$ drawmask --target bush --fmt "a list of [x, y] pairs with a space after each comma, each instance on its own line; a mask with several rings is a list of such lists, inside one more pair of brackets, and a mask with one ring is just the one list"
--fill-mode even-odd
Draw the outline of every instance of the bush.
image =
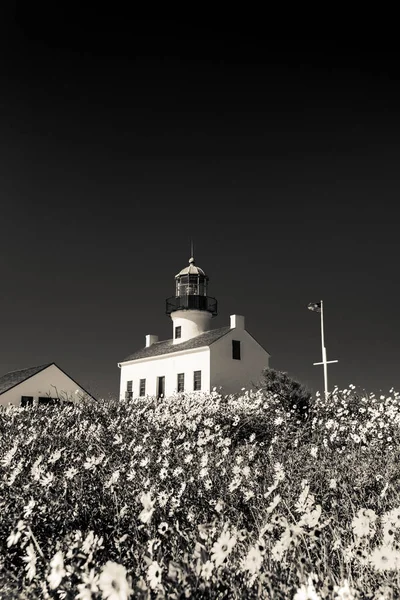
[[[299, 429], [297, 415], [269, 389], [224, 398], [215, 393], [178, 395], [160, 402], [153, 398], [92, 403], [62, 407], [10, 408], [0, 413], [0, 590], [5, 598], [113, 599], [134, 598], [291, 598], [348, 598], [367, 599], [399, 597], [400, 492], [397, 484], [400, 474], [400, 394], [379, 398], [361, 396], [352, 389], [335, 392], [329, 399], [314, 397], [308, 421]], [[346, 596], [346, 585], [354, 590]]]
[[257, 387], [266, 393], [272, 394], [277, 398], [286, 411], [295, 410], [297, 415], [303, 420], [307, 418], [312, 394], [304, 385], [292, 378], [285, 372], [278, 371], [270, 368], [267, 368], [262, 371], [262, 377]]

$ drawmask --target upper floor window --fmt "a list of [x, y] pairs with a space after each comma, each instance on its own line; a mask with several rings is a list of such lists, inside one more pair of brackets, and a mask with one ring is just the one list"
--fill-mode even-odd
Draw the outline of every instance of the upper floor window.
[[236, 340], [232, 340], [232, 359], [240, 360], [241, 358], [241, 342]]
[[193, 387], [194, 391], [202, 390], [201, 389], [201, 372], [200, 370], [198, 371], [194, 371], [194, 380]]
[[181, 326], [176, 326], [175, 329], [175, 339], [180, 338], [181, 338]]
[[141, 396], [145, 396], [146, 383], [146, 379], [140, 379], [139, 391], [139, 395]]
[[177, 391], [180, 392], [184, 392], [184, 373], [179, 373], [177, 376]]
[[128, 383], [127, 384], [126, 395], [125, 394], [126, 399], [132, 399], [133, 397], [133, 381], [131, 380], [126, 382]]

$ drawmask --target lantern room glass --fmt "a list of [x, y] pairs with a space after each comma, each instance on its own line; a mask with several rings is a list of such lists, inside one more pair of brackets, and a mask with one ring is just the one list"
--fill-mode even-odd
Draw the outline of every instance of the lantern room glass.
[[199, 275], [182, 275], [177, 278], [176, 283], [176, 297], [190, 295], [203, 296], [207, 296], [207, 284], [206, 277]]

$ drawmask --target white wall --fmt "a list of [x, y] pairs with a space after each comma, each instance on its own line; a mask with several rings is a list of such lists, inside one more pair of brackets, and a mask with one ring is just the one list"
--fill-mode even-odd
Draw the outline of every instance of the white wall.
[[[242, 388], [251, 389], [253, 383], [260, 381], [262, 369], [269, 367], [269, 353], [261, 347], [248, 332], [241, 328], [235, 328], [210, 346], [210, 355], [211, 369], [210, 378], [211, 388], [222, 386], [222, 393], [227, 394], [239, 392]], [[232, 340], [239, 340], [241, 343], [241, 360], [232, 359]]]
[[[173, 344], [177, 344], [197, 336], [209, 330], [211, 325], [212, 314], [206, 311], [194, 310], [179, 310], [171, 313], [171, 317], [173, 324]], [[175, 340], [175, 327], [181, 326], [181, 337]]]
[[19, 406], [21, 401], [21, 396], [33, 396], [36, 404], [39, 396], [64, 397], [66, 395], [73, 400], [79, 398], [75, 393], [76, 389], [81, 394], [86, 395], [86, 393], [71, 379], [65, 374], [55, 365], [51, 365], [42, 371], [33, 376], [0, 395], [0, 404], [5, 406], [10, 403]]
[[181, 354], [177, 353], [146, 359], [138, 360], [130, 364], [126, 364], [122, 363], [121, 367], [120, 390], [120, 399], [124, 398], [127, 387], [127, 381], [133, 380], [133, 397], [139, 397], [139, 379], [146, 379], [146, 395], [154, 396], [157, 395], [157, 377], [161, 376], [165, 376], [165, 397], [171, 396], [176, 391], [177, 385], [177, 373], [185, 373], [185, 391], [189, 392], [193, 391], [193, 373], [196, 369], [201, 371], [201, 387], [202, 391], [210, 391], [210, 371], [209, 348], [204, 348], [185, 352]]

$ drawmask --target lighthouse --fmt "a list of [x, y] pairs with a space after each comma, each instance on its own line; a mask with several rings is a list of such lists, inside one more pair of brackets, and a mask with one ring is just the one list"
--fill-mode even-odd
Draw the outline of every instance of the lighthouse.
[[245, 329], [245, 319], [243, 315], [231, 314], [229, 325], [212, 329], [212, 320], [217, 315], [218, 304], [216, 299], [209, 295], [209, 279], [204, 270], [197, 266], [193, 256], [189, 260], [189, 264], [175, 275], [175, 295], [168, 298], [165, 302], [165, 311], [172, 321], [172, 338], [160, 342], [157, 334], [146, 334], [145, 339], [145, 346], [137, 350], [118, 363], [120, 370], [120, 398], [131, 399], [143, 396], [149, 396], [164, 399], [178, 393], [210, 392], [214, 388], [225, 394], [237, 393], [243, 388], [250, 389], [260, 381], [262, 370], [269, 367], [270, 353]]

